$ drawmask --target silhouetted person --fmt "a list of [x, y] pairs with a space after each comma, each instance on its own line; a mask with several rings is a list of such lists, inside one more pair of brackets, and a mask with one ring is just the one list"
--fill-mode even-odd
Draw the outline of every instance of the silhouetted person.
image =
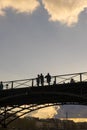
[[41, 73], [40, 77], [40, 81], [42, 86], [44, 85], [44, 77], [42, 73]]
[[40, 84], [40, 75], [38, 74], [36, 79], [37, 85], [38, 87]]
[[3, 84], [1, 80], [0, 85], [0, 90], [3, 90]]
[[48, 85], [50, 85], [51, 79], [51, 75], [48, 73], [45, 77], [47, 81]]
[[8, 84], [6, 84], [6, 89], [8, 89]]
[[71, 77], [70, 83], [75, 83], [75, 80], [72, 78]]

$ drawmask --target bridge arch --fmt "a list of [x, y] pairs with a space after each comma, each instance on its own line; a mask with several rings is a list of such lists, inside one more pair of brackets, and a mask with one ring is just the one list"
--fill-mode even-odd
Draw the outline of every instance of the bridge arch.
[[[36, 86], [35, 84], [36, 82], [36, 78], [34, 79], [17, 80], [13, 81], [3, 82], [5, 87], [9, 86], [9, 88], [0, 91], [0, 109], [1, 111], [0, 116], [3, 117], [0, 121], [2, 126], [6, 126], [7, 125], [18, 118], [30, 112], [43, 108], [51, 106], [64, 104], [71, 105], [69, 104], [82, 105], [87, 105], [87, 72], [83, 72], [85, 73], [79, 73], [62, 75], [54, 76], [52, 78], [52, 82], [49, 87], [49, 85], [48, 84], [44, 84], [44, 86]], [[10, 112], [18, 108], [20, 108], [20, 110], [18, 110], [13, 113]], [[70, 82], [71, 78], [74, 78], [75, 82], [73, 83]], [[20, 113], [22, 112], [22, 114], [16, 117], [15, 114]], [[26, 104], [30, 106], [28, 106], [23, 108], [22, 105], [23, 105]], [[14, 119], [9, 120], [13, 115], [14, 117]], [[24, 110], [29, 110], [26, 112], [24, 112]], [[42, 103], [42, 107], [41, 105]], [[31, 104], [33, 105], [30, 105]], [[49, 104], [51, 105], [48, 105]], [[8, 114], [9, 113], [11, 114]]]
[[[3, 117], [0, 121], [0, 125], [3, 127], [7, 127], [10, 123], [23, 116], [34, 111], [39, 110], [43, 108], [47, 108], [48, 107], [62, 105], [59, 103], [51, 103], [49, 104], [37, 104], [29, 105], [25, 106], [27, 105], [21, 106], [15, 106], [4, 108], [3, 107], [1, 114], [0, 112], [0, 116], [4, 116]], [[9, 110], [11, 112], [12, 110], [12, 113], [9, 113]], [[19, 109], [17, 110], [15, 112], [15, 109]], [[18, 114], [20, 115], [15, 115]], [[13, 111], [14, 109], [14, 113]], [[26, 110], [28, 111], [25, 111]]]
[[[84, 95], [80, 95], [72, 93], [67, 92], [63, 92], [59, 91], [61, 92], [49, 92], [51, 93], [47, 92], [43, 93], [45, 94], [45, 98], [47, 94], [47, 98], [45, 102], [44, 103], [44, 99], [40, 100], [42, 101], [38, 103], [40, 104], [36, 103], [38, 104], [24, 105], [19, 105], [7, 106], [1, 107], [1, 111], [0, 115], [2, 118], [1, 120], [0, 118], [0, 122], [2, 126], [7, 126], [12, 122], [18, 118], [27, 114], [28, 113], [33, 112], [33, 111], [48, 107], [52, 106], [61, 105], [68, 104], [66, 105], [73, 104], [78, 105], [78, 103], [72, 100], [72, 102], [66, 102], [64, 101], [58, 102], [58, 97], [62, 97], [61, 98], [65, 96], [67, 98], [71, 98], [77, 100], [81, 100], [81, 102], [79, 101], [79, 105], [87, 105], [87, 99], [86, 95], [82, 96]], [[12, 96], [11, 94], [11, 97], [7, 97], [8, 100], [9, 98], [9, 100], [13, 98], [18, 97], [25, 95], [27, 96], [27, 93], [26, 93], [22, 95], [19, 94], [19, 95]], [[47, 104], [46, 102], [48, 99], [48, 97], [52, 97], [51, 98]], [[16, 116], [15, 115], [19, 113], [21, 113], [20, 115]], [[4, 100], [3, 101], [7, 99], [5, 98], [1, 99], [0, 100]], [[15, 110], [16, 108], [16, 112]], [[26, 110], [28, 111], [25, 111]]]

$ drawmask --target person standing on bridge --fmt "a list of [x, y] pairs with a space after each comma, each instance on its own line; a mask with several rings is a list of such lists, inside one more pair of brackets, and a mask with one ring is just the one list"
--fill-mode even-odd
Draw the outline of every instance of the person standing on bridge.
[[44, 77], [42, 73], [41, 72], [40, 78], [41, 86], [44, 86]]
[[72, 78], [71, 77], [70, 83], [75, 83], [75, 80]]
[[3, 84], [1, 80], [0, 85], [0, 90], [3, 90]]
[[50, 85], [51, 79], [51, 75], [48, 73], [45, 77], [48, 84], [49, 85]]
[[38, 73], [36, 80], [37, 86], [41, 85], [40, 84], [40, 75]]

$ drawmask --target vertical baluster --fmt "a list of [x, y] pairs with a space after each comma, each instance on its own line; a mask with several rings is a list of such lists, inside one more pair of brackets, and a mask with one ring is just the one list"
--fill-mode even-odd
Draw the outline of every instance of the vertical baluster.
[[54, 78], [54, 84], [56, 84], [56, 75]]
[[32, 88], [34, 85], [34, 79], [32, 79]]
[[82, 73], [80, 73], [80, 82], [82, 82]]
[[13, 89], [13, 82], [12, 80], [11, 89]]

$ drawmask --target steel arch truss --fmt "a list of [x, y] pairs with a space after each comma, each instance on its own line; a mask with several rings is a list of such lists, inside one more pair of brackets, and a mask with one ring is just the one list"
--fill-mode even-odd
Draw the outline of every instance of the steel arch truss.
[[12, 122], [18, 118], [23, 116], [27, 114], [36, 110], [38, 110], [44, 108], [53, 106], [60, 105], [60, 103], [51, 103], [53, 104], [49, 103], [51, 104], [41, 104], [39, 105], [35, 104], [31, 105], [33, 104], [29, 105], [16, 106], [6, 107], [1, 107], [0, 110], [0, 125], [5, 128]]
[[[12, 106], [2, 107], [0, 109], [0, 124], [2, 127], [6, 127], [12, 122], [18, 118], [23, 116], [27, 114], [36, 110], [37, 110], [48, 107], [52, 106], [61, 105], [65, 105], [63, 104], [70, 105], [71, 104], [78, 105], [78, 102], [63, 102], [59, 103], [55, 103], [41, 104], [37, 104], [23, 105], [22, 106], [16, 105]], [[55, 93], [56, 96], [56, 94], [61, 95], [66, 95], [67, 96], [79, 98], [84, 100], [85, 101], [80, 103], [82, 104], [79, 105], [87, 105], [87, 101], [86, 103], [85, 100], [87, 100], [86, 96], [83, 97], [83, 96], [72, 94], [68, 93], [64, 93], [60, 92], [59, 93]]]
[[[65, 102], [57, 103], [57, 100], [56, 103], [52, 103], [44, 104], [43, 103], [37, 104], [24, 105], [20, 106], [18, 105], [8, 106], [4, 107], [6, 106], [0, 108], [0, 125], [3, 127], [7, 127], [10, 123], [18, 118], [23, 116], [26, 115], [26, 114], [34, 111], [40, 109], [47, 107], [64, 104], [70, 105], [71, 104], [78, 105], [78, 103], [79, 102]], [[79, 95], [68, 93], [60, 92], [56, 93], [58, 92], [54, 92], [55, 93], [53, 94], [53, 92], [51, 94], [56, 95], [55, 96], [57, 97], [58, 95], [62, 95], [70, 97], [76, 97], [74, 98], [82, 100], [81, 104], [80, 102], [79, 105], [87, 105], [87, 99], [86, 95]]]

